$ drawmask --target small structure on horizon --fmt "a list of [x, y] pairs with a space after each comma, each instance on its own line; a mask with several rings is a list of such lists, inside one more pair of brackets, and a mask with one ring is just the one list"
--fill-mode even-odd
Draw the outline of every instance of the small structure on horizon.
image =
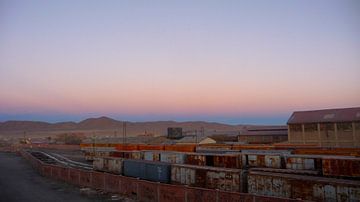
[[183, 137], [183, 132], [181, 127], [169, 127], [167, 130], [167, 138], [172, 139], [179, 139]]

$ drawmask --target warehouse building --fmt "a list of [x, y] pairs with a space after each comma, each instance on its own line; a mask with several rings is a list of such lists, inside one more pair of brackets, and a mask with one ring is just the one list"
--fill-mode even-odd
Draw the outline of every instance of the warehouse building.
[[319, 146], [338, 147], [360, 147], [360, 107], [356, 108], [332, 109], [310, 111], [306, 111], [294, 112], [288, 121], [288, 139], [289, 143], [298, 144], [318, 144]]
[[268, 144], [275, 143], [286, 142], [288, 138], [288, 131], [286, 125], [282, 126], [264, 126], [248, 127], [238, 135], [238, 141], [240, 142], [252, 144]]

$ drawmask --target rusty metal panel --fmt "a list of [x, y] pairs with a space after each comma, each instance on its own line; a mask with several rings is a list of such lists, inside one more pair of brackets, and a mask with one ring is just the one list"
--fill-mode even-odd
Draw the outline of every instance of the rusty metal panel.
[[241, 154], [235, 154], [229, 155], [229, 154], [227, 155], [214, 155], [213, 160], [213, 164], [215, 167], [219, 167], [230, 168], [238, 169], [242, 168]]
[[131, 159], [143, 159], [142, 156], [142, 152], [138, 151], [134, 151], [132, 152], [131, 153]]
[[79, 183], [80, 178], [80, 174], [78, 169], [70, 168], [69, 169], [69, 182], [72, 184], [76, 185], [80, 185], [80, 181]]
[[[248, 154], [247, 157], [248, 160], [247, 165], [251, 167], [266, 167], [265, 159], [265, 155], [257, 154]], [[246, 156], [245, 157], [246, 159]]]
[[226, 191], [241, 192], [240, 175], [238, 172], [234, 173], [235, 172], [231, 172], [221, 171], [223, 172], [215, 171], [208, 171], [206, 174], [206, 188], [223, 190]]
[[178, 165], [174, 164], [172, 167], [171, 178], [172, 183], [179, 184], [183, 184], [191, 186], [207, 188], [212, 189], [217, 189], [225, 191], [240, 192], [247, 188], [243, 184], [246, 179], [246, 173], [239, 169], [235, 169], [219, 168], [203, 166], [183, 165]]
[[360, 160], [359, 158], [347, 157], [324, 157], [322, 161], [323, 175], [326, 176], [334, 176], [353, 177], [360, 177]]
[[107, 170], [106, 171], [117, 174], [122, 174], [123, 166], [123, 160], [125, 159], [121, 158], [105, 158], [104, 160], [104, 164], [108, 165], [106, 166]]
[[138, 184], [139, 180], [127, 177], [121, 176], [119, 176], [119, 190], [120, 194], [127, 196], [134, 197], [136, 197], [138, 194]]
[[65, 167], [61, 167], [60, 170], [60, 176], [61, 180], [65, 181], [66, 182], [70, 181], [69, 180], [69, 168]]
[[159, 202], [184, 202], [185, 200], [185, 190], [183, 186], [179, 186], [164, 184], [160, 184], [158, 185], [159, 189], [159, 197], [158, 195]]
[[350, 187], [349, 190], [349, 201], [355, 201], [360, 199], [360, 187]]
[[349, 201], [349, 188], [347, 187], [337, 186], [336, 191], [336, 197], [337, 201]]
[[291, 151], [289, 150], [263, 150], [255, 149], [253, 150], [241, 150], [241, 153], [244, 154], [254, 154], [271, 155], [290, 155], [291, 153]]
[[313, 188], [313, 190], [312, 199], [316, 201], [323, 201], [325, 199], [324, 192], [324, 186], [321, 184], [316, 183], [312, 186]]
[[122, 151], [126, 150], [129, 151], [138, 150], [138, 145], [134, 144], [120, 144], [116, 145], [116, 150], [120, 150]]
[[222, 191], [219, 191], [218, 197], [218, 201], [225, 202], [253, 202], [254, 200], [254, 196], [250, 194], [244, 193], [238, 193]]
[[164, 145], [138, 145], [138, 150], [164, 150]]
[[104, 158], [96, 157], [98, 158], [94, 158], [93, 163], [93, 168], [94, 170], [103, 171], [104, 169]]
[[104, 190], [105, 186], [105, 178], [104, 173], [100, 172], [92, 172], [92, 178], [91, 182], [92, 188], [100, 189]]
[[185, 163], [187, 164], [194, 165], [205, 166], [206, 164], [206, 162], [205, 155], [198, 154], [192, 153], [188, 153], [186, 156], [186, 158]]
[[161, 152], [160, 157], [160, 161], [170, 163], [180, 164], [184, 164], [185, 163], [185, 159], [186, 155], [185, 153], [175, 152]]
[[165, 145], [164, 150], [170, 151], [187, 152], [195, 152], [196, 146], [196, 144], [185, 144], [181, 145]]
[[88, 187], [90, 185], [91, 185], [92, 176], [91, 173], [93, 172], [89, 171], [79, 170], [79, 173], [80, 177], [79, 182], [81, 186]]
[[171, 172], [171, 179], [172, 183], [179, 184], [191, 185], [195, 185], [195, 169], [193, 169], [178, 165], [172, 165]]
[[285, 156], [286, 162], [286, 167], [287, 169], [300, 170], [316, 170], [316, 158], [305, 157], [295, 156], [287, 156], [286, 158]]
[[216, 192], [212, 190], [197, 188], [186, 188], [186, 201], [189, 202], [216, 202], [217, 196]]
[[254, 194], [272, 196], [291, 198], [299, 198], [303, 200], [322, 201], [355, 201], [352, 199], [359, 199], [360, 193], [360, 181], [320, 177], [299, 175], [295, 175], [278, 173], [264, 172], [250, 171], [248, 177], [248, 189], [249, 193]]
[[325, 185], [324, 188], [324, 196], [326, 201], [336, 201], [336, 188], [334, 186], [330, 185]]
[[251, 167], [258, 167], [257, 159], [257, 155], [247, 155], [247, 159], [245, 156], [245, 158], [243, 158], [248, 160], [247, 165], [249, 165]]
[[115, 193], [119, 191], [119, 186], [120, 180], [118, 179], [120, 179], [118, 175], [108, 174], [106, 173], [104, 174], [105, 178], [105, 188], [104, 186], [105, 191], [113, 193]]
[[61, 167], [57, 166], [51, 165], [51, 177], [54, 179], [61, 179]]
[[269, 155], [265, 155], [265, 167], [272, 168], [281, 168], [281, 157], [279, 156]]
[[160, 161], [160, 151], [143, 151], [143, 158], [144, 160], [153, 161]]
[[139, 180], [138, 183], [138, 201], [149, 202], [157, 202], [158, 200], [157, 183], [155, 183]]

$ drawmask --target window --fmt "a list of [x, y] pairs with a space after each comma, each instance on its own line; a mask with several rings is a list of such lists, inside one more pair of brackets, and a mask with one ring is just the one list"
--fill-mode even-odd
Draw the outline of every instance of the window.
[[317, 131], [317, 124], [315, 123], [311, 123], [313, 124], [305, 124], [304, 127], [305, 132], [312, 132]]
[[355, 130], [360, 131], [360, 122], [355, 122]]
[[320, 125], [320, 130], [323, 131], [334, 131], [334, 124], [332, 123], [323, 123], [321, 124]]
[[337, 129], [340, 131], [352, 131], [352, 123], [350, 122], [345, 122], [343, 123], [337, 123]]
[[302, 125], [300, 124], [291, 124], [290, 126], [289, 124], [290, 131], [293, 132], [301, 132], [302, 130]]

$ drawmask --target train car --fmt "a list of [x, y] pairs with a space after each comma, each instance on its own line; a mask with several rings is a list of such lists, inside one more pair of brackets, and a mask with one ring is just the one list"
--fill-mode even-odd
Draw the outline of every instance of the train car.
[[289, 174], [268, 172], [249, 171], [248, 176], [248, 193], [253, 194], [298, 199], [313, 201], [359, 201], [360, 197], [360, 181], [339, 179], [333, 178], [310, 176]]
[[323, 175], [326, 176], [343, 177], [360, 178], [360, 158], [347, 156], [324, 156], [322, 159], [322, 167]]
[[170, 183], [171, 177], [171, 164], [162, 162], [148, 161], [141, 160], [125, 159], [123, 162], [123, 174], [126, 176], [130, 177], [134, 177], [146, 180], [165, 183]]
[[171, 170], [171, 180], [172, 184], [180, 184], [198, 187], [213, 189], [217, 189], [225, 191], [240, 192], [246, 192], [246, 171], [238, 169], [217, 168], [213, 167], [205, 166], [200, 166], [177, 164], [173, 164]]
[[186, 152], [195, 152], [196, 148], [196, 144], [176, 144], [174, 145], [166, 145], [164, 146], [164, 150], [169, 151]]
[[238, 169], [242, 168], [242, 164], [241, 155], [240, 153], [229, 153], [225, 154], [211, 153], [187, 153], [186, 156], [185, 164], [203, 166], [211, 166], [216, 167], [231, 168]]
[[100, 171], [107, 172], [115, 174], [122, 174], [123, 168], [123, 159], [121, 158], [106, 157], [104, 158], [94, 158], [93, 165], [94, 170]]
[[292, 151], [284, 150], [243, 150], [241, 151], [242, 157], [242, 163], [244, 168], [252, 168], [256, 167], [261, 168], [272, 168], [279, 169], [284, 168], [286, 167], [285, 162], [284, 155], [290, 155]]
[[142, 155], [144, 160], [151, 161], [160, 161], [160, 157], [161, 151], [142, 151]]
[[301, 170], [315, 170], [322, 171], [322, 157], [324, 156], [316, 155], [286, 155], [284, 156], [286, 163], [286, 169]]
[[124, 150], [126, 151], [114, 151], [109, 153], [110, 158], [111, 157], [115, 157], [129, 159], [143, 159], [143, 152], [139, 151], [128, 151]]
[[186, 159], [187, 154], [182, 152], [172, 152], [162, 151], [164, 152], [160, 152], [160, 161], [163, 162], [175, 164], [184, 164]]

